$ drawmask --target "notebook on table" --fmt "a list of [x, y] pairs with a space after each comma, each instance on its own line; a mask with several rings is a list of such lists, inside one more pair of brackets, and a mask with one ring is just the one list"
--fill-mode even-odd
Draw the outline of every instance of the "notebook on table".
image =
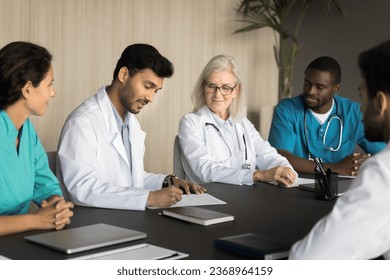
[[215, 211], [198, 207], [189, 206], [187, 207], [174, 208], [164, 209], [162, 213], [163, 215], [178, 219], [206, 226], [214, 224], [226, 222], [234, 220], [234, 216], [228, 214]]
[[50, 248], [67, 254], [71, 254], [107, 246], [136, 240], [146, 238], [147, 234], [143, 232], [133, 230], [124, 228], [101, 223], [97, 224], [51, 232], [38, 234], [24, 237], [28, 241], [33, 242]]

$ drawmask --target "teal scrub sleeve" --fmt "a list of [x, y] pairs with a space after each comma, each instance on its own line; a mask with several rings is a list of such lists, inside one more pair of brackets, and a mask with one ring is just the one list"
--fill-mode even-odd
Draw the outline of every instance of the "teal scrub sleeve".
[[290, 117], [293, 116], [287, 109], [277, 105], [274, 111], [268, 142], [275, 148], [278, 149], [286, 150], [293, 153], [296, 142], [298, 137], [295, 130], [293, 125], [295, 121]]

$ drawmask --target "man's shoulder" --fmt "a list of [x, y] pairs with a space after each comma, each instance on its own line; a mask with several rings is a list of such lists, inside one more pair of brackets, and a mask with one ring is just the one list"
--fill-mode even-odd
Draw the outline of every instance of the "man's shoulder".
[[349, 98], [338, 95], [334, 95], [334, 97], [338, 103], [342, 104], [344, 106], [355, 106], [359, 107], [360, 105], [359, 103], [350, 99]]
[[99, 110], [99, 105], [98, 101], [97, 94], [95, 94], [84, 101], [72, 111], [68, 117], [68, 120], [78, 118], [87, 118], [93, 115], [96, 115]]
[[362, 167], [362, 172], [369, 172], [366, 174], [369, 174], [374, 170], [381, 172], [383, 176], [381, 177], [385, 178], [387, 177], [386, 181], [387, 180], [390, 180], [390, 168], [388, 163], [390, 160], [390, 144], [388, 143], [383, 150], [379, 152], [367, 159]]
[[304, 115], [305, 111], [305, 106], [304, 99], [302, 95], [297, 96], [289, 98], [282, 99], [275, 108], [275, 112], [274, 117], [275, 118], [281, 117], [290, 119], [293, 118], [300, 118]]
[[379, 162], [381, 162], [381, 165], [386, 166], [390, 170], [388, 163], [390, 160], [390, 143], [387, 143], [384, 149], [378, 153], [373, 156], [369, 159], [366, 161], [373, 160]]
[[303, 110], [304, 108], [304, 99], [302, 94], [297, 96], [289, 98], [285, 98], [280, 101], [276, 107], [277, 108], [289, 109], [296, 110]]
[[360, 105], [359, 103], [348, 98], [337, 95], [334, 96], [334, 97], [337, 103], [337, 107], [338, 105], [340, 108], [341, 113], [346, 114], [354, 113], [355, 114], [359, 115], [361, 114], [360, 109]]

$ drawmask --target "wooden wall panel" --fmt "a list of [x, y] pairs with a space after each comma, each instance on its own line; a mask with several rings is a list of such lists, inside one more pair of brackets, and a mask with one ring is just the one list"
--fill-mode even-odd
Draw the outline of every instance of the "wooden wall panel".
[[250, 116], [254, 116], [254, 123], [258, 124], [259, 111], [262, 105], [275, 105], [277, 101], [277, 73], [272, 50], [274, 37], [270, 29], [241, 34], [231, 35], [241, 24], [235, 21], [237, 0], [35, 0], [0, 0], [0, 47], [14, 40], [27, 40], [43, 45], [51, 51], [54, 57], [53, 63], [55, 75], [56, 98], [53, 99], [45, 116], [32, 118], [44, 147], [48, 150], [55, 150], [62, 126], [68, 114], [85, 99], [94, 94], [99, 87], [110, 83], [115, 65], [122, 51], [127, 45], [140, 42], [152, 44], [165, 56], [172, 61], [175, 67], [175, 75], [165, 81], [163, 90], [157, 94], [153, 103], [145, 107], [138, 116], [143, 129], [147, 132], [145, 162], [146, 171], [161, 173], [172, 173], [173, 138], [176, 134], [180, 117], [193, 109], [190, 98], [194, 84], [202, 68], [212, 56], [223, 53], [234, 56], [239, 63], [244, 80]]

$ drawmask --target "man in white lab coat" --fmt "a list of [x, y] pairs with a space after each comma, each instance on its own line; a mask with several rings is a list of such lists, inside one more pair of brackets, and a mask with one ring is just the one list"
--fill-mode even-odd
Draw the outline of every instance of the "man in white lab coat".
[[331, 213], [326, 217], [319, 221], [305, 238], [293, 245], [290, 256], [291, 259], [370, 259], [378, 257], [390, 258], [390, 146], [389, 142], [390, 138], [390, 40], [376, 47], [362, 53], [359, 57], [359, 65], [363, 80], [359, 88], [362, 99], [362, 104], [361, 108], [363, 115], [366, 136], [369, 141], [388, 141], [387, 147], [383, 150], [363, 163], [360, 174], [353, 182], [349, 190], [341, 197], [337, 201]]
[[154, 95], [162, 88], [164, 79], [172, 76], [174, 71], [173, 66], [169, 60], [164, 57], [152, 46], [145, 44], [135, 44], [127, 47], [123, 52], [114, 71], [112, 85], [100, 87], [97, 93], [85, 101], [69, 115], [66, 121], [59, 140], [58, 153], [63, 180], [72, 201], [79, 205], [120, 209], [143, 210], [148, 206], [166, 207], [174, 204], [181, 199], [183, 192], [203, 193], [205, 189], [199, 185], [179, 179], [173, 175], [154, 174], [145, 172], [143, 164], [145, 132], [142, 131], [139, 123], [135, 116], [144, 106], [153, 101]]

